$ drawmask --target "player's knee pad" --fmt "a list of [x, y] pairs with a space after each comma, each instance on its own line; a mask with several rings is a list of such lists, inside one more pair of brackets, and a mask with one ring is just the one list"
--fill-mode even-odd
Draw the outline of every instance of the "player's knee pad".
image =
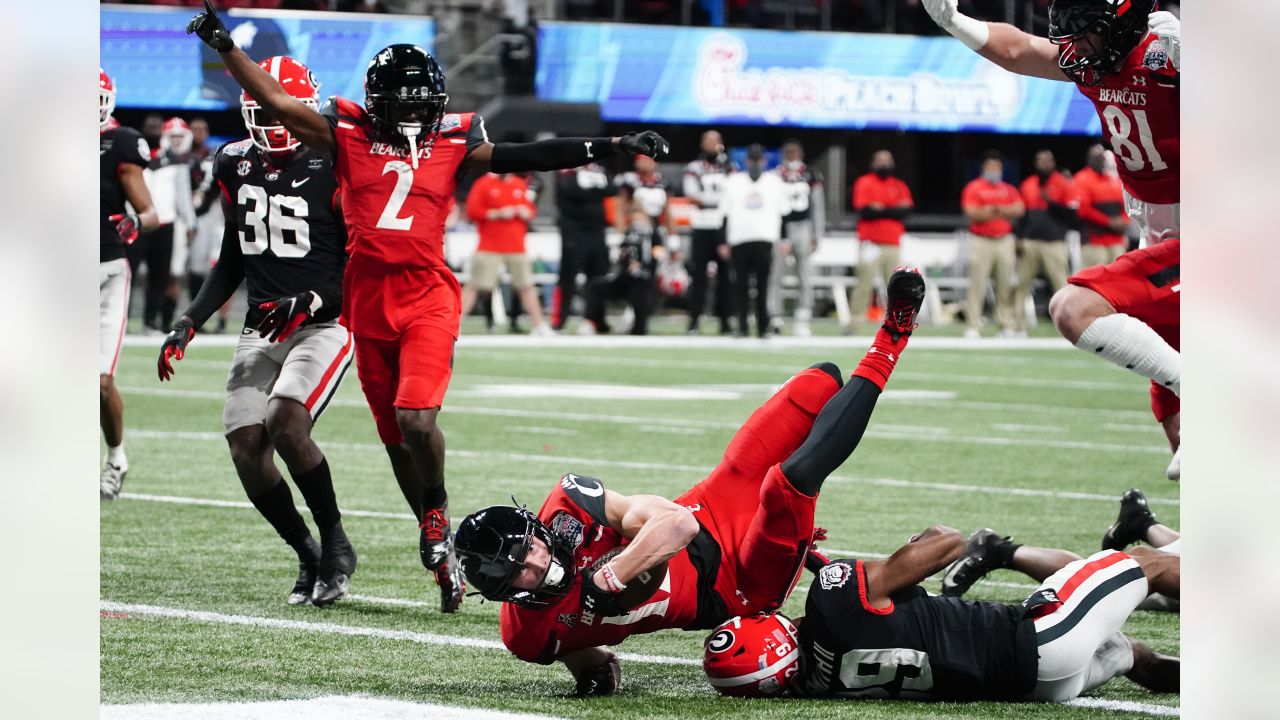
[[843, 380], [841, 372], [838, 366], [831, 362], [823, 361], [810, 366], [810, 370], [820, 370], [828, 375], [837, 382], [837, 387], [843, 387]]

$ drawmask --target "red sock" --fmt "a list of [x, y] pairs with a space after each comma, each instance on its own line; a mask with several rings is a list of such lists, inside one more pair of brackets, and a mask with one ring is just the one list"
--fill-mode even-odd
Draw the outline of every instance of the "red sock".
[[871, 381], [882, 391], [908, 342], [909, 336], [903, 334], [895, 344], [886, 329], [880, 328], [877, 333], [869, 350], [852, 374], [855, 377], [862, 377]]

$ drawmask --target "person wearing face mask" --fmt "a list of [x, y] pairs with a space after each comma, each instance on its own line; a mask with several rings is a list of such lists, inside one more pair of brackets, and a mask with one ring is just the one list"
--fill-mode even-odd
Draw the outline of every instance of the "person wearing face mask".
[[1065, 285], [1069, 267], [1066, 234], [1075, 219], [1074, 200], [1070, 183], [1058, 169], [1052, 151], [1042, 150], [1036, 153], [1034, 172], [1025, 179], [1020, 189], [1026, 211], [1022, 224], [1019, 242], [1021, 249], [1017, 264], [1018, 285], [1013, 305], [1015, 334], [1023, 338], [1026, 333], [1026, 314], [1023, 309], [1035, 278], [1042, 271], [1055, 292]]
[[795, 258], [795, 268], [799, 286], [799, 296], [795, 311], [793, 334], [799, 337], [811, 336], [810, 321], [812, 316], [813, 298], [810, 257], [816, 248], [825, 226], [825, 210], [822, 193], [823, 181], [819, 171], [805, 163], [803, 148], [797, 140], [788, 140], [782, 147], [784, 162], [776, 170], [784, 182], [790, 210], [783, 220], [784, 240], [777, 244], [769, 293], [770, 313], [774, 319], [776, 332], [781, 326], [781, 280], [786, 268], [785, 260], [789, 256]]
[[887, 282], [889, 276], [900, 264], [900, 243], [905, 230], [903, 220], [914, 207], [913, 197], [905, 182], [896, 176], [894, 157], [889, 151], [883, 149], [874, 153], [871, 160], [871, 171], [858, 178], [853, 185], [852, 200], [854, 209], [859, 215], [856, 231], [860, 241], [859, 257], [856, 269], [857, 277], [851, 300], [851, 324], [844, 329], [846, 334], [853, 334], [859, 318], [865, 316], [875, 284]]
[[1025, 215], [1025, 206], [1017, 189], [1003, 180], [1003, 160], [999, 153], [989, 150], [983, 157], [980, 176], [969, 182], [962, 191], [961, 205], [970, 223], [969, 285], [966, 306], [966, 338], [980, 338], [983, 306], [988, 282], [994, 277], [996, 296], [995, 318], [1001, 328], [1001, 334], [1007, 336], [1014, 333], [1012, 281], [1015, 262], [1015, 239], [1012, 223]]
[[1086, 165], [1073, 177], [1073, 192], [1078, 204], [1078, 215], [1083, 227], [1084, 241], [1081, 248], [1082, 267], [1108, 264], [1118, 258], [1127, 248], [1127, 232], [1130, 221], [1125, 209], [1124, 195], [1114, 156], [1100, 144], [1095, 144], [1087, 150]]
[[777, 173], [766, 172], [767, 160], [763, 146], [752, 144], [748, 151], [746, 172], [733, 173], [725, 183], [721, 206], [726, 218], [726, 233], [734, 270], [738, 322], [737, 337], [746, 337], [748, 333], [748, 314], [749, 286], [754, 280], [757, 332], [760, 338], [768, 337], [770, 330], [768, 294], [774, 247], [781, 239], [783, 218], [790, 210], [785, 183]]
[[730, 318], [732, 314], [732, 282], [729, 263], [730, 252], [725, 237], [725, 218], [721, 204], [722, 190], [729, 175], [739, 169], [728, 159], [720, 132], [710, 130], [702, 133], [699, 156], [685, 167], [683, 182], [683, 194], [698, 204], [692, 218], [691, 259], [691, 280], [688, 334], [700, 334], [699, 323], [705, 305], [708, 281], [708, 264], [714, 263], [716, 288], [714, 309], [720, 320], [721, 335], [731, 332]]

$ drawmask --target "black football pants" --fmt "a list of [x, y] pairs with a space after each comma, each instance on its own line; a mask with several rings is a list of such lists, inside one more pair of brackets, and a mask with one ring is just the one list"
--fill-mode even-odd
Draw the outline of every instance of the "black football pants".
[[560, 225], [562, 247], [558, 280], [552, 304], [550, 322], [555, 330], [560, 330], [572, 314], [573, 300], [576, 294], [576, 280], [579, 272], [587, 276], [587, 288], [596, 279], [605, 275], [609, 268], [608, 250], [606, 245], [604, 226], [594, 226], [562, 221]]
[[708, 276], [707, 270], [710, 263], [714, 263], [716, 268], [715, 313], [720, 319], [722, 332], [730, 328], [730, 319], [733, 314], [732, 290], [733, 284], [730, 263], [719, 256], [718, 248], [725, 243], [725, 231], [722, 227], [717, 229], [696, 229], [692, 230], [691, 253], [691, 282], [689, 298], [689, 328], [696, 327], [704, 311], [707, 294]]
[[755, 302], [755, 309], [758, 334], [763, 338], [769, 329], [768, 294], [773, 252], [773, 244], [767, 241], [752, 241], [733, 246], [731, 250], [731, 256], [734, 266], [737, 313], [740, 334], [748, 334], [748, 314], [750, 286], [753, 283], [756, 291]]
[[166, 305], [165, 291], [170, 281], [170, 266], [172, 259], [174, 236], [174, 224], [163, 224], [154, 231], [140, 234], [135, 242], [127, 248], [127, 254], [133, 275], [137, 278], [140, 265], [145, 262], [147, 268], [143, 310], [144, 325], [166, 332], [172, 320], [172, 311], [168, 311], [169, 323], [165, 323]]

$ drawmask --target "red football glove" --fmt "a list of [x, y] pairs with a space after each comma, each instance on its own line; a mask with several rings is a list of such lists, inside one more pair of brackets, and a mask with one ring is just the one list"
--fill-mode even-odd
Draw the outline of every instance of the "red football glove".
[[131, 244], [137, 239], [141, 226], [141, 222], [137, 215], [133, 213], [121, 213], [109, 216], [109, 220], [115, 223], [115, 228], [118, 235], [122, 242], [127, 245]]
[[157, 364], [158, 376], [161, 381], [168, 380], [176, 373], [169, 359], [181, 360], [184, 356], [186, 347], [195, 334], [193, 323], [189, 318], [183, 316], [177, 320], [171, 330], [164, 339]]
[[300, 294], [260, 304], [259, 309], [268, 313], [257, 327], [261, 337], [266, 338], [273, 342], [283, 342], [322, 307], [322, 302], [319, 296], [310, 290]]

